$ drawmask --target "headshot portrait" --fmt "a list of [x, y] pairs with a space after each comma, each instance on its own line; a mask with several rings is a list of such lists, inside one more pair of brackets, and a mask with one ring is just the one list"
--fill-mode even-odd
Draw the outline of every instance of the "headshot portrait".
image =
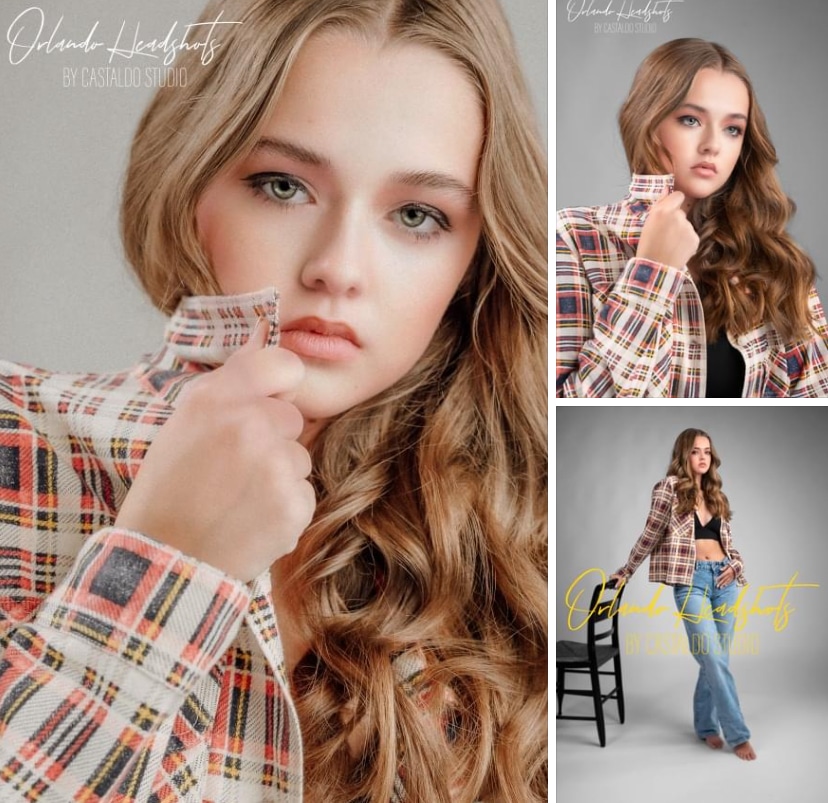
[[800, 15], [774, 2], [694, 0], [599, 4], [571, 1], [557, 5], [556, 188], [556, 396], [563, 397], [751, 398], [822, 398], [828, 396], [828, 330], [823, 302], [826, 286], [821, 267], [828, 256], [819, 233], [819, 138], [806, 133], [824, 125], [825, 111], [811, 100], [828, 72], [828, 62], [817, 29], [827, 21], [824, 9], [803, 1]]
[[3, 173], [0, 404], [0, 799], [157, 801], [457, 802], [547, 800], [548, 269], [545, 3], [504, 0], [219, 0], [24, 3], [13, 0], [0, 6], [6, 52], [0, 68]]

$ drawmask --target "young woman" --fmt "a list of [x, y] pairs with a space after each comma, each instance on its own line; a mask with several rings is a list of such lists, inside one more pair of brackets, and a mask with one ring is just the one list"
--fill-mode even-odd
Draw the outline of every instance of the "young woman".
[[624, 201], [604, 207], [561, 209], [557, 219], [557, 395], [561, 397], [643, 396], [660, 397], [828, 397], [828, 324], [814, 285], [815, 266], [785, 230], [795, 206], [782, 191], [774, 169], [778, 160], [751, 84], [743, 66], [723, 46], [698, 39], [676, 39], [660, 46], [641, 63], [618, 120], [633, 179]]
[[0, 612], [0, 798], [20, 799], [410, 801], [535, 800], [546, 799], [546, 435], [544, 156], [506, 22], [494, 0], [452, 0], [431, 4], [384, 0], [242, 0], [210, 4], [201, 19], [231, 19], [212, 62], [188, 53], [188, 86], [160, 89], [138, 126], [124, 187], [121, 232], [131, 264], [157, 307], [171, 314], [162, 351], [122, 374], [70, 376], [3, 363], [0, 387]]
[[695, 733], [713, 749], [723, 747], [720, 732], [739, 758], [749, 761], [756, 758], [740, 707], [734, 679], [729, 669], [729, 649], [735, 626], [734, 606], [738, 595], [737, 587], [746, 585], [741, 555], [732, 544], [730, 524], [731, 512], [718, 471], [721, 462], [708, 434], [698, 429], [686, 429], [676, 438], [667, 477], [654, 486], [650, 511], [644, 531], [634, 546], [626, 563], [610, 579], [622, 584], [628, 580], [646, 557], [650, 555], [649, 580], [673, 586], [675, 602], [687, 632], [691, 652], [700, 667], [693, 702]]

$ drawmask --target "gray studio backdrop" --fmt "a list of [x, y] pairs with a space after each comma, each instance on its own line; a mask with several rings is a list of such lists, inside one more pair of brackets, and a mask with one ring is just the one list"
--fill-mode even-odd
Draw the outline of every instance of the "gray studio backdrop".
[[[617, 126], [617, 112], [630, 87], [637, 66], [650, 51], [669, 39], [691, 36], [716, 41], [730, 49], [745, 65], [766, 118], [779, 159], [778, 171], [784, 190], [799, 206], [789, 230], [814, 261], [820, 277], [816, 285], [823, 301], [828, 297], [828, 247], [822, 234], [825, 178], [828, 173], [824, 152], [824, 132], [828, 126], [828, 104], [823, 102], [828, 71], [828, 49], [824, 46], [828, 25], [828, 4], [818, 0], [663, 0], [648, 3], [644, 0], [556, 0], [557, 55], [556, 112], [556, 208], [609, 203], [622, 199], [628, 188], [629, 174]], [[627, 17], [630, 12], [647, 10], [665, 13], [645, 21], [644, 15]], [[614, 12], [610, 16], [578, 14], [589, 9]]]
[[[148, 302], [126, 266], [117, 230], [119, 192], [132, 133], [153, 91], [151, 87], [83, 87], [64, 78], [66, 69], [107, 65], [106, 57], [70, 50], [35, 53], [17, 65], [10, 64], [7, 32], [15, 17], [34, 5], [44, 11], [43, 39], [47, 39], [63, 17], [52, 43], [66, 37], [82, 41], [95, 23], [100, 23], [92, 37], [114, 47], [122, 22], [126, 23], [119, 46], [126, 47], [139, 25], [141, 39], [163, 38], [175, 20], [179, 30], [196, 20], [206, 0], [4, 0], [0, 5], [0, 173], [3, 177], [0, 206], [0, 357], [58, 370], [91, 371], [120, 369], [131, 365], [139, 355], [156, 349], [161, 342], [164, 319]], [[547, 4], [542, 0], [503, 0], [526, 70], [538, 116], [544, 126], [547, 118]], [[156, 66], [157, 62], [140, 60], [115, 62], [112, 67]]]
[[[744, 610], [759, 609], [765, 612], [748, 615], [743, 629], [738, 632], [732, 664], [740, 690], [770, 697], [785, 689], [814, 688], [824, 700], [828, 697], [821, 668], [828, 654], [828, 645], [822, 636], [828, 588], [828, 497], [825, 478], [828, 449], [828, 413], [822, 408], [632, 408], [569, 406], [556, 408], [556, 639], [586, 640], [586, 630], [570, 632], [565, 592], [586, 569], [600, 569], [608, 575], [624, 564], [647, 519], [652, 488], [666, 473], [675, 437], [688, 426], [708, 431], [722, 461], [723, 489], [731, 502], [733, 542], [742, 555], [749, 585], [743, 599]], [[683, 625], [677, 626], [671, 587], [648, 582], [648, 558], [629, 582], [621, 602], [644, 610], [660, 589], [657, 604], [666, 610], [652, 615], [631, 612], [620, 619], [626, 685], [631, 695], [667, 693], [667, 704], [688, 717], [696, 666], [692, 657], [680, 652], [685, 642]], [[795, 578], [794, 583], [817, 584], [819, 588], [770, 588], [787, 584]], [[601, 579], [597, 571], [579, 584], [590, 589]], [[776, 612], [789, 605], [787, 627]]]

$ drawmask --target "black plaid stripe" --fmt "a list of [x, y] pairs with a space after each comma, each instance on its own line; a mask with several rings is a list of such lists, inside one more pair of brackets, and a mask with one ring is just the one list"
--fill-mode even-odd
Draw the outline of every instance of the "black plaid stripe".
[[176, 606], [185, 595], [190, 583], [190, 578], [175, 572], [170, 572], [164, 579], [155, 596], [148, 606], [144, 614], [145, 619], [152, 622], [161, 627], [165, 625]]
[[135, 801], [143, 779], [148, 770], [148, 766], [152, 756], [152, 752], [149, 746], [145, 746], [139, 752], [135, 761], [129, 771], [124, 777], [118, 788], [118, 794], [122, 795], [127, 801]]
[[130, 745], [123, 742], [116, 742], [104, 757], [100, 764], [86, 781], [85, 786], [90, 790], [92, 794], [104, 798], [120, 777], [135, 753], [135, 749]]

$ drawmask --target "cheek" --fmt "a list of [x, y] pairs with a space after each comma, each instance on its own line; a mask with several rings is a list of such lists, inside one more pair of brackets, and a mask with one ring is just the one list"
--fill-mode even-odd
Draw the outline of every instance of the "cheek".
[[213, 203], [208, 199], [197, 208], [197, 219], [199, 239], [223, 294], [233, 294], [247, 292], [267, 279], [262, 257], [263, 249], [252, 247], [257, 241], [256, 236], [249, 236], [250, 221], [228, 209]]

